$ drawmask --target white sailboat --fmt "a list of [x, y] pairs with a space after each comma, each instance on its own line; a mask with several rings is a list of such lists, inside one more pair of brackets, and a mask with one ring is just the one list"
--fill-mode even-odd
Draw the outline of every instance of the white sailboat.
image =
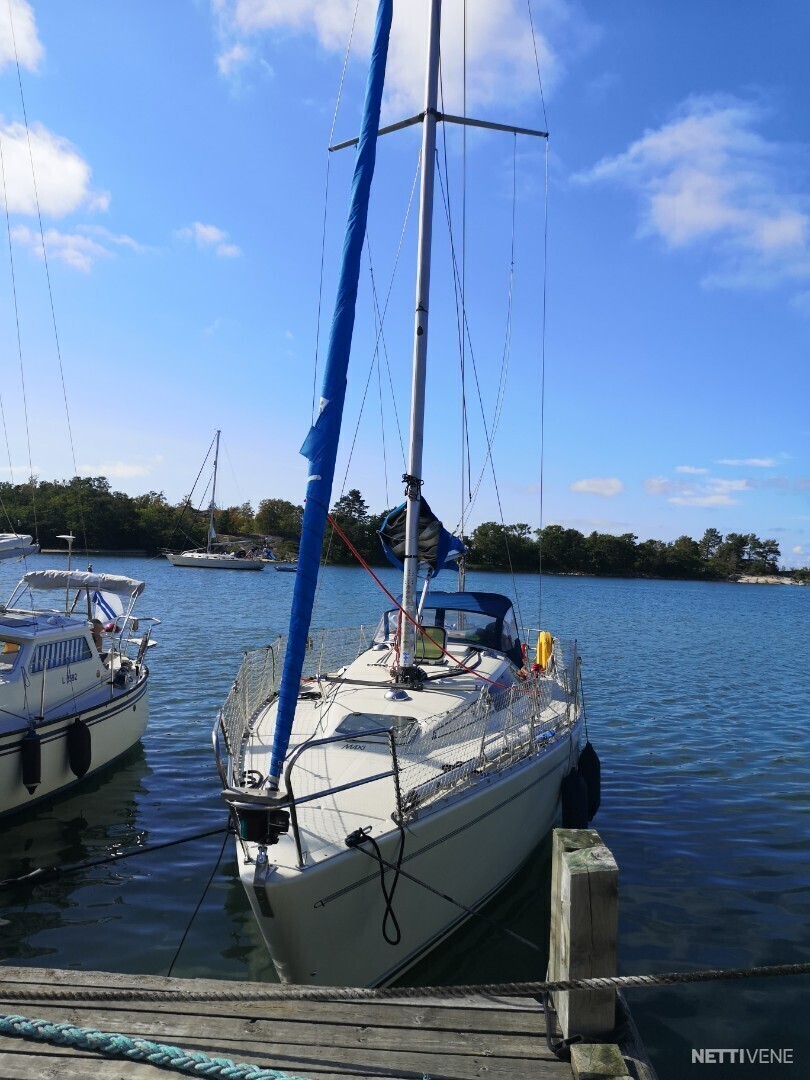
[[183, 567], [239, 570], [264, 570], [265, 560], [255, 553], [256, 540], [252, 538], [243, 539], [231, 538], [224, 540], [218, 537], [215, 527], [216, 491], [220, 438], [221, 432], [217, 429], [212, 482], [212, 493], [209, 509], [207, 540], [205, 548], [190, 549], [179, 553], [163, 552], [173, 566]]
[[[145, 588], [143, 582], [123, 576], [72, 570], [34, 570], [25, 574], [6, 605], [0, 605], [0, 815], [23, 809], [72, 786], [115, 761], [142, 737], [148, 722], [148, 668], [144, 659], [150, 642], [151, 626], [138, 639], [139, 620], [132, 615], [134, 604]], [[42, 598], [49, 593], [59, 596], [52, 606], [47, 606]]]
[[[579, 772], [583, 721], [576, 645], [536, 634], [525, 645], [537, 648], [537, 662], [529, 672], [512, 602], [498, 593], [428, 591], [417, 599], [417, 565], [423, 563], [435, 574], [460, 553], [461, 545], [440, 527], [421, 495], [433, 168], [422, 167], [410, 446], [405, 505], [381, 530], [404, 566], [401, 603], [392, 597], [377, 626], [315, 632], [309, 629], [320, 547], [331, 488], [351, 333], [333, 323], [319, 418], [301, 450], [311, 463], [289, 635], [264, 649], [247, 653], [213, 731], [216, 758], [237, 830], [236, 850], [241, 880], [279, 976], [285, 982], [333, 985], [378, 985], [390, 982], [443, 939], [513, 875], [552, 827], [565, 786], [587, 803], [585, 776]], [[392, 0], [380, 0], [340, 286], [355, 287], [366, 219], [362, 199], [371, 182]], [[422, 163], [434, 162], [441, 0], [431, 0], [425, 109], [422, 117]]]

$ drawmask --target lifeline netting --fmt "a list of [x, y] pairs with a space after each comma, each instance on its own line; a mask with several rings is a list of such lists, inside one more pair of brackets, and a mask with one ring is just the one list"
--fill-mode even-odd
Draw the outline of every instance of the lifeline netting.
[[[448, 794], [475, 783], [481, 776], [504, 768], [540, 750], [574, 723], [577, 713], [576, 695], [578, 657], [576, 643], [554, 639], [553, 661], [547, 676], [530, 676], [514, 687], [501, 687], [484, 681], [474, 699], [454, 708], [414, 721], [395, 733], [395, 748], [404, 817]], [[256, 721], [277, 693], [284, 659], [285, 639], [280, 637], [272, 646], [247, 652], [221, 713], [218, 725], [228, 751], [227, 783], [236, 786], [236, 778], [242, 775], [242, 761], [247, 740]], [[303, 679], [336, 674], [370, 646], [373, 630], [361, 628], [312, 631], [308, 640]], [[390, 652], [375, 653], [375, 663], [388, 665]]]

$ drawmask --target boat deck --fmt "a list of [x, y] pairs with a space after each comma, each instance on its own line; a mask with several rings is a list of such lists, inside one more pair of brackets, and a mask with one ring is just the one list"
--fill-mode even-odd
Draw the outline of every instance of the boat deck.
[[[316, 1080], [352, 1077], [419, 1080], [425, 1076], [447, 1080], [526, 1080], [570, 1080], [572, 1064], [557, 1060], [546, 1047], [543, 1009], [533, 999], [478, 997], [359, 1001], [188, 1002], [82, 1001], [85, 990], [130, 991], [154, 990], [226, 992], [270, 989], [262, 984], [41, 969], [2, 967], [0, 971], [0, 1011], [150, 1040]], [[150, 1064], [102, 1057], [89, 1051], [53, 1046], [20, 1038], [0, 1036], [0, 1075], [9, 1080], [87, 1080], [149, 1080], [176, 1074]], [[650, 1077], [628, 1017], [619, 1031], [629, 1075]], [[67, 990], [68, 998], [57, 1003], [46, 999], [18, 1002], [2, 995], [8, 989]]]

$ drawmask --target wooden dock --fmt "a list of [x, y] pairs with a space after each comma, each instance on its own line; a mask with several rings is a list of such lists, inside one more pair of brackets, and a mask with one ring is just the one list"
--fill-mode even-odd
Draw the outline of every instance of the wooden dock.
[[[545, 1012], [540, 1001], [530, 997], [457, 996], [450, 988], [427, 993], [402, 990], [400, 998], [363, 998], [337, 990], [322, 999], [302, 999], [300, 990], [252, 983], [0, 966], [0, 1013], [143, 1040], [313, 1080], [354, 1077], [387, 1080], [570, 1080], [656, 1080], [623, 998], [613, 988], [554, 993], [552, 1042], [572, 1037], [571, 1061], [561, 1060], [547, 1045]], [[558, 980], [613, 976], [616, 972], [618, 870], [611, 854], [593, 830], [556, 830], [553, 838], [550, 978]], [[101, 1056], [95, 1050], [66, 1047], [0, 1033], [0, 1076], [5, 1080], [126, 1080], [173, 1075], [153, 1063]], [[142, 1000], [114, 1000], [134, 991]], [[209, 995], [205, 1001], [189, 1001], [189, 994]], [[239, 1000], [216, 1000], [215, 995], [239, 996]], [[59, 1001], [48, 996], [49, 991], [60, 991]], [[268, 990], [273, 999], [258, 1000]]]
[[[479, 1080], [571, 1080], [572, 1064], [557, 1059], [547, 1048], [543, 1008], [533, 999], [433, 998], [375, 1001], [172, 1002], [81, 1001], [87, 990], [255, 992], [258, 984], [42, 969], [0, 967], [0, 1012], [146, 1039], [316, 1080], [335, 1080], [356, 1077], [390, 1080]], [[131, 1080], [158, 1080], [174, 1074], [151, 1064], [102, 1057], [92, 1052], [54, 1046], [20, 1038], [0, 1036], [0, 1075], [6, 1080]], [[633, 1043], [632, 1025], [620, 1024], [617, 1033], [627, 1065], [625, 1076], [653, 1078], [638, 1046]], [[11, 989], [70, 991], [71, 998], [57, 1002], [41, 999], [18, 1001], [3, 995]]]

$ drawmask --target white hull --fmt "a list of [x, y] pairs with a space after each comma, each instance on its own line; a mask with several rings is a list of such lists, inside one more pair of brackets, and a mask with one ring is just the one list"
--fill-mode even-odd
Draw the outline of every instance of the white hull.
[[235, 570], [263, 570], [265, 564], [261, 559], [245, 558], [239, 558], [232, 556], [190, 552], [180, 554], [164, 553], [173, 566], [186, 567]]
[[[43, 799], [69, 788], [104, 768], [137, 743], [146, 730], [149, 712], [146, 672], [130, 691], [102, 704], [38, 725], [36, 730], [41, 740], [41, 781], [31, 794], [23, 784], [21, 742], [27, 727], [0, 735], [0, 815], [28, 808]], [[88, 725], [91, 737], [91, 761], [89, 770], [79, 779], [71, 770], [68, 762], [67, 733], [77, 716]]]
[[[241, 877], [254, 914], [282, 982], [361, 986], [386, 984], [409, 967], [466, 918], [465, 911], [401, 875], [392, 904], [403, 935], [398, 945], [389, 945], [381, 934], [385, 908], [377, 862], [365, 852], [350, 850], [327, 861], [297, 869], [259, 867], [244, 859], [247, 851], [255, 858], [255, 845], [237, 844]], [[522, 762], [407, 824], [402, 870], [471, 909], [479, 907], [510, 879], [552, 828], [557, 812], [561, 782], [572, 763], [572, 745], [577, 746], [578, 725], [555, 748]], [[384, 861], [396, 865], [400, 839], [397, 829], [378, 839]], [[385, 878], [390, 889], [394, 874], [389, 870]], [[347, 833], [358, 823], [347, 821]]]

